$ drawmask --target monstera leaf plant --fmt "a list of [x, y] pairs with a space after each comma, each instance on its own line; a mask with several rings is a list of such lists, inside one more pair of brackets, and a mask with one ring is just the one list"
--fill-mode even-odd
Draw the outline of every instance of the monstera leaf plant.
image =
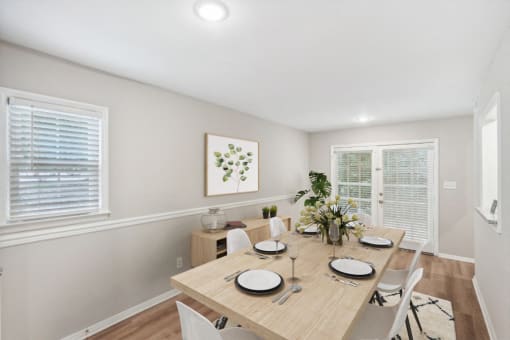
[[232, 144], [228, 144], [228, 150], [224, 152], [215, 151], [214, 154], [216, 167], [221, 168], [224, 172], [222, 178], [223, 182], [231, 181], [235, 184], [237, 193], [239, 190], [240, 183], [247, 180], [251, 164], [253, 161], [253, 152], [243, 152], [242, 147]]
[[332, 188], [331, 184], [325, 174], [320, 172], [310, 171], [309, 174], [310, 184], [311, 184], [309, 189], [301, 190], [297, 193], [294, 200], [295, 202], [299, 201], [303, 197], [307, 196], [304, 202], [304, 206], [315, 206], [317, 202], [324, 203], [330, 197]]

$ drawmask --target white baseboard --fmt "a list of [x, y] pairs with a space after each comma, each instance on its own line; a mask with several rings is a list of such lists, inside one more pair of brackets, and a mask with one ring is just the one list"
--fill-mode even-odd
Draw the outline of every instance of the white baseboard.
[[486, 326], [488, 330], [489, 336], [491, 340], [497, 340], [495, 330], [490, 318], [484, 299], [477, 281], [476, 276], [474, 276], [472, 280], [474, 288], [482, 313]]
[[173, 289], [160, 295], [129, 308], [119, 313], [108, 318], [98, 322], [86, 328], [76, 332], [61, 339], [62, 340], [81, 340], [93, 335], [126, 319], [132, 316], [150, 308], [156, 305], [176, 296], [181, 293], [177, 289]]
[[450, 254], [442, 253], [438, 253], [437, 257], [453, 260], [460, 261], [462, 262], [475, 263], [475, 262], [474, 258], [464, 257]]

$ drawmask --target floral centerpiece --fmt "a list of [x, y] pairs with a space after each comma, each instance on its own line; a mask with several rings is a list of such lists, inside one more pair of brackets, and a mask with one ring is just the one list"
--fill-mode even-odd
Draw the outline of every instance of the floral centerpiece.
[[295, 198], [295, 202], [306, 196], [304, 203], [304, 208], [301, 212], [301, 216], [299, 222], [295, 225], [299, 232], [303, 232], [308, 226], [317, 225], [322, 235], [323, 240], [326, 236], [329, 244], [329, 227], [333, 224], [339, 227], [340, 235], [339, 243], [342, 244], [344, 234], [348, 239], [350, 234], [361, 237], [364, 230], [359, 225], [353, 228], [349, 228], [346, 224], [359, 219], [355, 214], [349, 215], [351, 209], [356, 209], [357, 205], [352, 199], [348, 199], [346, 204], [341, 204], [341, 198], [337, 195], [334, 199], [330, 199], [332, 186], [324, 173], [309, 171], [310, 189], [302, 190], [297, 193]]
[[334, 199], [323, 201], [317, 201], [314, 206], [305, 206], [301, 213], [300, 221], [296, 225], [298, 231], [303, 232], [309, 225], [317, 225], [324, 241], [325, 236], [329, 244], [331, 242], [328, 231], [331, 226], [335, 226], [339, 228], [340, 234], [339, 244], [342, 245], [344, 234], [348, 240], [350, 235], [351, 234], [359, 238], [363, 235], [363, 228], [359, 225], [355, 225], [353, 228], [348, 226], [349, 223], [358, 220], [358, 216], [354, 214], [349, 215], [350, 209], [356, 209], [357, 205], [352, 199], [348, 199], [346, 204], [341, 204], [340, 196], [337, 195]]

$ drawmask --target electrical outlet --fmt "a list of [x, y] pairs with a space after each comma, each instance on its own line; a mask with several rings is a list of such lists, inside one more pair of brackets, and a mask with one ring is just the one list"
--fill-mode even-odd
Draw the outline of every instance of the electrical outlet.
[[183, 267], [183, 261], [182, 257], [178, 257], [176, 260], [176, 265], [177, 269], [179, 269]]

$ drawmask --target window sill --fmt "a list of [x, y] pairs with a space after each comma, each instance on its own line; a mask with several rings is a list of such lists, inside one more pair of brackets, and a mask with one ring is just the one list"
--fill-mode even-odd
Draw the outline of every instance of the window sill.
[[496, 232], [501, 233], [501, 231], [498, 225], [497, 215], [493, 214], [492, 214], [487, 210], [480, 207], [475, 208], [479, 215], [483, 218], [485, 222], [491, 226]]

